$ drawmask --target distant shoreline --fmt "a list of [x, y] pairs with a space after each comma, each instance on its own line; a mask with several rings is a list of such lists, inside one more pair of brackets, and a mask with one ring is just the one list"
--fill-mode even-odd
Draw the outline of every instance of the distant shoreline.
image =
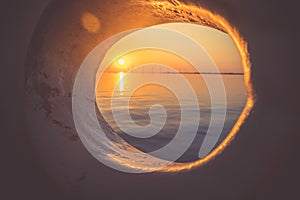
[[[244, 75], [244, 73], [240, 73], [228, 72], [221, 73], [213, 72], [178, 72], [181, 74], [200, 74], [215, 75], [220, 75], [218, 74], [223, 75]], [[158, 73], [167, 74], [178, 74], [175, 72], [160, 72]]]

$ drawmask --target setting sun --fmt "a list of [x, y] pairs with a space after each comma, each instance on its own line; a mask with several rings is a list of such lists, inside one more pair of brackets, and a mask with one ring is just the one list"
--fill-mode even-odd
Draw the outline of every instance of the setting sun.
[[124, 65], [125, 64], [125, 60], [123, 59], [119, 59], [118, 61], [119, 65]]

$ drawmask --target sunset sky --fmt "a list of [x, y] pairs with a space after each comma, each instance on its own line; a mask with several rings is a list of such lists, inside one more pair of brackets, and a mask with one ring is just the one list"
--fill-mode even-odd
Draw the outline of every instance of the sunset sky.
[[[228, 34], [212, 28], [208, 27], [190, 24], [175, 24], [160, 25], [161, 27], [179, 31], [187, 36], [191, 38], [203, 47], [218, 67], [221, 72], [236, 72], [240, 73], [244, 71], [243, 70], [240, 56], [234, 43]], [[166, 65], [172, 67], [177, 70], [186, 72], [195, 71], [192, 65], [180, 56], [174, 54], [163, 50], [153, 49], [144, 49], [129, 53], [116, 59], [114, 63], [110, 67], [107, 71], [114, 72], [126, 71], [132, 68], [143, 64], [150, 63], [158, 63]], [[190, 51], [193, 52], [196, 50], [191, 48]], [[207, 67], [207, 71], [209, 71], [209, 66], [203, 66]], [[206, 65], [205, 63], [201, 63], [199, 64]], [[177, 45], [185, 45], [179, 43]]]

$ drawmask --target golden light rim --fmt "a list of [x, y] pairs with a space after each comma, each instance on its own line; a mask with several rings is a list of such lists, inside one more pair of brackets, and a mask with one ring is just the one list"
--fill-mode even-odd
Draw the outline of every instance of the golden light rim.
[[213, 159], [223, 151], [230, 143], [235, 137], [241, 126], [245, 121], [254, 105], [255, 101], [252, 84], [250, 80], [251, 80], [251, 67], [250, 56], [248, 51], [246, 42], [239, 33], [236, 28], [231, 25], [225, 18], [208, 10], [201, 7], [191, 6], [191, 10], [195, 10], [205, 17], [210, 21], [223, 28], [232, 39], [234, 42], [240, 54], [242, 60], [242, 64], [244, 69], [244, 73], [245, 85], [247, 90], [248, 96], [246, 104], [244, 109], [239, 118], [232, 129], [227, 136], [221, 143], [220, 145], [204, 158], [193, 162], [181, 164], [181, 166], [175, 165], [177, 166], [170, 166], [163, 169], [162, 172], [175, 172], [193, 169], [193, 168], [198, 167], [208, 162]]
[[247, 101], [245, 106], [241, 114], [232, 129], [218, 147], [216, 148], [204, 158], [188, 163], [180, 163], [176, 162], [169, 166], [162, 169], [141, 167], [137, 165], [133, 165], [125, 162], [112, 154], [108, 155], [109, 158], [122, 165], [130, 168], [139, 170], [144, 171], [148, 171], [168, 173], [185, 171], [193, 169], [201, 166], [212, 160], [217, 156], [223, 152], [225, 148], [229, 145], [239, 131], [241, 126], [245, 121], [253, 107], [255, 102], [255, 96], [253, 88], [251, 81], [251, 67], [250, 56], [247, 47], [247, 43], [240, 34], [237, 29], [230, 24], [226, 19], [218, 14], [216, 14], [209, 10], [199, 6], [191, 5], [180, 4], [180, 6], [185, 8], [195, 13], [216, 25], [221, 28], [231, 37], [235, 44], [238, 50], [241, 57], [244, 71], [244, 76], [245, 84], [248, 95]]

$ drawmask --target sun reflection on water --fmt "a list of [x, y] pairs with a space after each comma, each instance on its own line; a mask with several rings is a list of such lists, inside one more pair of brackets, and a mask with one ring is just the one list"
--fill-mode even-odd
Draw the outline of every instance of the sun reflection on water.
[[124, 72], [119, 72], [119, 87], [120, 95], [123, 96], [124, 92]]

